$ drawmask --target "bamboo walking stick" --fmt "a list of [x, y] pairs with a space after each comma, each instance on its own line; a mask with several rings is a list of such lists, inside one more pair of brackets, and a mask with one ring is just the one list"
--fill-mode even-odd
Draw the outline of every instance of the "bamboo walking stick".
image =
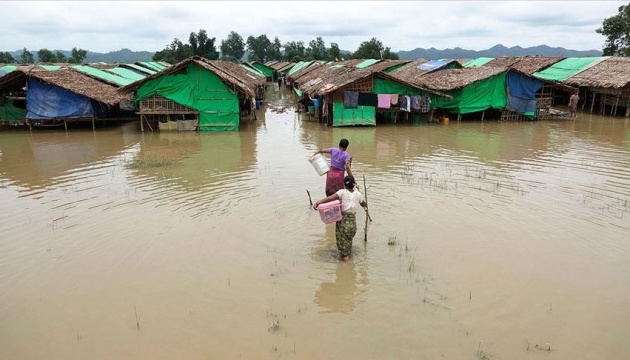
[[366, 212], [367, 218], [368, 218], [371, 223], [372, 221], [372, 219], [370, 215], [369, 214], [368, 205], [367, 194], [367, 190], [365, 177], [363, 174], [364, 195], [365, 197], [366, 208]]
[[366, 207], [365, 206], [366, 216], [364, 232], [364, 242], [367, 242], [368, 224], [368, 220], [371, 221], [372, 221], [371, 217], [370, 217], [368, 209], [367, 196], [367, 189], [365, 180], [365, 176], [363, 175], [364, 188], [364, 192]]

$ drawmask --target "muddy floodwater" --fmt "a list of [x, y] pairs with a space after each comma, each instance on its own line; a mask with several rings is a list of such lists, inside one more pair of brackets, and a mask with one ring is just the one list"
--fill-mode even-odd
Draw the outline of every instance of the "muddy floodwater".
[[[236, 133], [140, 133], [138, 123], [95, 130], [0, 132], [0, 359], [500, 359], [628, 359], [630, 351], [630, 120], [581, 113], [579, 119], [508, 123], [488, 122], [380, 124], [369, 128], [329, 128], [295, 112], [290, 93], [270, 91], [270, 100], [255, 121], [245, 121]], [[354, 172], [362, 187], [365, 175], [371, 219], [364, 243], [365, 213], [357, 214], [358, 228], [350, 263], [338, 262], [333, 225], [324, 225], [309, 204], [308, 189], [314, 201], [323, 197], [325, 177], [319, 177], [307, 160], [317, 149], [334, 146], [343, 138], [349, 138]]]

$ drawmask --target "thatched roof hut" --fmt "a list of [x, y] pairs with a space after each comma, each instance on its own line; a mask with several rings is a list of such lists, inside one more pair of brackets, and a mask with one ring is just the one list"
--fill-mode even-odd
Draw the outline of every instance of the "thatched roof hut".
[[12, 72], [0, 78], [0, 90], [9, 90], [23, 87], [29, 78], [34, 78], [44, 83], [52, 85], [89, 98], [110, 106], [118, 105], [122, 99], [130, 99], [129, 95], [117, 92], [117, 88], [70, 69], [62, 69], [54, 71], [36, 70], [33, 69], [25, 71], [21, 69]]
[[556, 63], [564, 59], [563, 57], [532, 56], [531, 56], [504, 56], [498, 57], [482, 65], [486, 67], [494, 67], [511, 68], [526, 74], [531, 75], [535, 72], [543, 70]]
[[241, 111], [246, 111], [251, 114], [252, 105], [260, 87], [264, 86], [266, 78], [257, 76], [238, 64], [217, 60], [208, 60], [198, 56], [194, 56], [146, 78], [124, 87], [118, 90], [125, 93], [135, 93], [136, 102], [139, 103], [139, 111], [142, 126], [146, 123], [170, 128], [170, 124], [176, 124], [177, 128], [182, 130], [221, 131], [237, 130], [239, 128]]
[[[461, 88], [471, 84], [505, 72], [507, 68], [491, 67], [469, 67], [471, 68], [451, 69], [429, 73], [416, 79], [413, 79], [412, 83], [419, 85], [428, 87], [437, 90], [451, 90]], [[393, 76], [398, 77], [394, 72]]]
[[[420, 79], [427, 74], [445, 69], [462, 68], [462, 65], [456, 60], [442, 60], [439, 62], [422, 59], [418, 59], [407, 63], [400, 67], [390, 72], [390, 75], [398, 79], [417, 85], [421, 85]], [[428, 64], [436, 64], [430, 66]]]
[[247, 95], [253, 99], [256, 95], [256, 87], [265, 84], [265, 79], [254, 75], [250, 72], [238, 64], [230, 62], [218, 60], [210, 60], [197, 56], [193, 56], [167, 68], [162, 71], [149, 76], [141, 80], [120, 88], [119, 91], [126, 93], [132, 92], [136, 90], [145, 83], [150, 80], [166, 75], [174, 74], [180, 71], [190, 64], [193, 63], [216, 74], [227, 86], [242, 93]]
[[630, 58], [624, 57], [610, 57], [566, 79], [564, 83], [569, 85], [599, 88], [619, 89], [630, 86]]

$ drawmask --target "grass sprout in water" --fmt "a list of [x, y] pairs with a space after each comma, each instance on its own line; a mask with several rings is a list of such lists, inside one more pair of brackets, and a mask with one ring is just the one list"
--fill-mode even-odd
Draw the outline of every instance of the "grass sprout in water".
[[127, 167], [134, 169], [138, 169], [159, 168], [166, 167], [175, 165], [178, 162], [174, 160], [168, 160], [163, 158], [153, 159], [148, 159], [144, 158], [142, 159], [136, 159], [127, 163]]

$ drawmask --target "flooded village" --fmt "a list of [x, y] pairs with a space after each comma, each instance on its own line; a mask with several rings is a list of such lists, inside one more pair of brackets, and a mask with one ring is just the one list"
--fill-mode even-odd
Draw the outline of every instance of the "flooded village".
[[[492, 58], [426, 60], [351, 59], [342, 61], [254, 62], [237, 63], [194, 56], [177, 63], [155, 62], [3, 66], [0, 80], [0, 359], [75, 359], [98, 358], [151, 359], [617, 359], [628, 357], [630, 346], [624, 339], [630, 330], [630, 58], [618, 57], [507, 56]], [[320, 149], [335, 148], [341, 139], [348, 139], [353, 173], [360, 191], [367, 193], [371, 222], [359, 211], [350, 262], [339, 261], [334, 224], [323, 224], [311, 203], [324, 197], [325, 180], [307, 160]], [[575, 92], [579, 98], [576, 118], [567, 105]]]

